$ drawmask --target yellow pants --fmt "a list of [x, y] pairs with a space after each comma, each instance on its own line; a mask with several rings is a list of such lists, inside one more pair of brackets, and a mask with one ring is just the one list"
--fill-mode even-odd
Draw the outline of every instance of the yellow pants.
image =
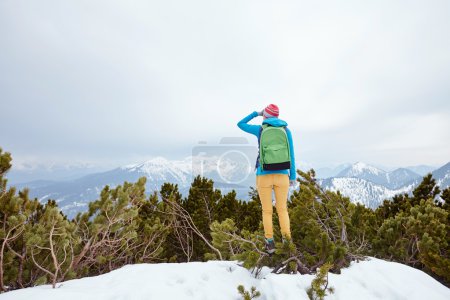
[[275, 192], [276, 208], [279, 219], [280, 227], [282, 236], [289, 239], [291, 238], [290, 225], [289, 217], [287, 207], [287, 200], [289, 188], [289, 179], [287, 174], [269, 174], [265, 175], [256, 176], [256, 184], [262, 207], [262, 212], [263, 224], [266, 238], [273, 238], [273, 225], [272, 216], [273, 212], [272, 195], [272, 189]]

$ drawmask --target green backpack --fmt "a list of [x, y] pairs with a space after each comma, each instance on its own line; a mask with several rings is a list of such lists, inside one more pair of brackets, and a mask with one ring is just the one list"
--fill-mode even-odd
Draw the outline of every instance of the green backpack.
[[285, 127], [275, 127], [264, 124], [261, 131], [260, 135], [259, 144], [260, 153], [259, 158], [259, 162], [263, 170], [281, 170], [290, 169], [290, 164], [291, 160], [289, 148], [289, 143]]

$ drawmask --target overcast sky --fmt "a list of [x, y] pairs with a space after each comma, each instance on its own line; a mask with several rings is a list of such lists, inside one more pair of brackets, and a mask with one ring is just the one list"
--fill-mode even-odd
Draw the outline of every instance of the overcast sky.
[[265, 1], [261, 0], [187, 1], [34, 1], [0, 0], [0, 147], [12, 153], [16, 162], [75, 163], [83, 162], [105, 166], [114, 166], [141, 161], [154, 156], [176, 159], [190, 155], [193, 148], [201, 139], [214, 146], [222, 137], [247, 136], [252, 144], [257, 140], [237, 129], [236, 123], [246, 115], [274, 102], [292, 131], [298, 160], [317, 166], [359, 161], [388, 166], [403, 166], [423, 164], [439, 166], [450, 161], [450, 1]]

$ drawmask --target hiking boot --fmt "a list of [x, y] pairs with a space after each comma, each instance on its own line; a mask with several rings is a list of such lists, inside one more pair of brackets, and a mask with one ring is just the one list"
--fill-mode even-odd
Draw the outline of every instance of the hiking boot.
[[265, 249], [267, 253], [271, 255], [272, 254], [275, 252], [275, 244], [273, 238], [269, 238], [268, 240], [266, 237], [265, 242]]

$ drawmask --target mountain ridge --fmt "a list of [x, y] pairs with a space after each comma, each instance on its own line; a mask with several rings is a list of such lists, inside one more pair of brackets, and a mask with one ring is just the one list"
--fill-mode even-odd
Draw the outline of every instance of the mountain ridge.
[[[365, 167], [360, 163], [356, 163], [354, 168], [356, 172], [353, 171], [352, 166], [343, 171], [340, 175], [347, 175], [343, 177], [334, 177], [323, 179], [319, 179], [319, 183], [326, 189], [334, 191], [340, 191], [345, 196], [349, 197], [352, 201], [361, 203], [371, 208], [376, 208], [386, 199], [391, 199], [394, 195], [404, 193], [411, 194], [415, 187], [422, 181], [423, 177], [405, 168], [399, 168], [390, 172], [386, 172], [382, 170], [378, 169], [374, 172], [375, 167], [371, 166]], [[441, 189], [441, 190], [450, 186], [450, 162], [431, 172], [432, 176], [436, 179], [436, 183]], [[347, 170], [352, 168], [352, 171]]]
[[[86, 175], [76, 179], [65, 181], [36, 181], [14, 185], [19, 188], [29, 187], [31, 197], [36, 197], [42, 202], [54, 198], [63, 211], [71, 217], [81, 210], [86, 209], [89, 202], [98, 198], [101, 191], [106, 185], [113, 187], [121, 184], [125, 181], [132, 182], [136, 181], [144, 175], [147, 179], [146, 189], [148, 194], [159, 190], [161, 185], [166, 182], [178, 184], [180, 192], [187, 197], [191, 181], [195, 175], [202, 175], [215, 181], [215, 188], [221, 189], [223, 193], [236, 190], [238, 199], [248, 200], [249, 187], [255, 185], [255, 175], [251, 167], [225, 159], [218, 161], [218, 157], [187, 157], [181, 160], [171, 160], [159, 156], [152, 159], [139, 163], [125, 165], [111, 170]], [[335, 191], [340, 190], [343, 195], [348, 197], [354, 202], [358, 202], [375, 209], [385, 199], [389, 199], [394, 195], [400, 193], [410, 193], [423, 177], [406, 168], [398, 168], [389, 172], [362, 162], [357, 162], [353, 164], [342, 165], [338, 176], [326, 178], [318, 178], [319, 183], [326, 189]], [[433, 171], [439, 185], [445, 187], [450, 185], [450, 162]]]

